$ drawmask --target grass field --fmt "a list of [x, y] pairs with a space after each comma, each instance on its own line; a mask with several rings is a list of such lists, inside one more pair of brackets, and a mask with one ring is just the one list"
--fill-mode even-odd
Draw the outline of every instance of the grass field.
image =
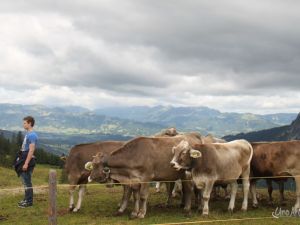
[[[227, 213], [228, 202], [224, 200], [210, 201], [210, 215], [204, 218], [193, 210], [193, 215], [189, 218], [184, 217], [182, 210], [178, 207], [180, 199], [175, 199], [171, 208], [161, 208], [155, 205], [160, 203], [164, 203], [167, 196], [163, 193], [156, 194], [152, 188], [149, 199], [148, 210], [145, 220], [130, 220], [128, 216], [133, 206], [130, 204], [128, 210], [124, 216], [118, 217], [113, 217], [112, 214], [114, 213], [121, 198], [122, 192], [121, 187], [107, 188], [101, 185], [89, 186], [82, 205], [82, 209], [76, 214], [68, 212], [68, 201], [69, 199], [67, 187], [59, 187], [58, 194], [58, 224], [83, 224], [87, 225], [102, 224], [165, 224], [176, 223], [180, 224], [187, 222], [200, 221], [193, 224], [292, 224], [300, 224], [300, 218], [288, 217], [276, 219], [264, 217], [272, 217], [272, 213], [277, 206], [271, 207], [267, 205], [266, 190], [258, 190], [262, 194], [263, 198], [258, 209], [252, 209], [250, 203], [248, 212], [244, 213], [240, 211], [242, 198], [240, 189], [236, 204], [236, 210], [232, 216]], [[35, 190], [35, 204], [32, 208], [21, 209], [17, 207], [17, 202], [23, 198], [23, 191], [3, 191], [3, 189], [20, 187], [21, 182], [13, 170], [0, 167], [0, 198], [0, 225], [19, 225], [17, 224], [43, 225], [48, 223], [47, 218], [48, 194], [47, 189], [39, 189]], [[34, 186], [47, 185], [49, 166], [38, 165], [35, 170], [33, 177]], [[291, 209], [295, 201], [295, 193], [287, 191], [285, 194], [287, 199], [287, 204], [283, 209]], [[231, 219], [242, 219], [245, 218], [251, 218], [248, 220], [238, 220], [234, 221]], [[274, 191], [275, 200], [278, 199], [277, 191]], [[213, 222], [213, 220], [229, 220], [227, 221], [217, 221]]]

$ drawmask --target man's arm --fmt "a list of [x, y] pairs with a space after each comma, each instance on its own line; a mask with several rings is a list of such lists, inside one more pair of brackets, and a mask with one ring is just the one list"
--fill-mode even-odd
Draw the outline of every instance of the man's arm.
[[29, 151], [25, 162], [23, 166], [23, 171], [26, 171], [28, 169], [28, 165], [33, 156], [35, 149], [35, 143], [31, 143], [29, 146]]

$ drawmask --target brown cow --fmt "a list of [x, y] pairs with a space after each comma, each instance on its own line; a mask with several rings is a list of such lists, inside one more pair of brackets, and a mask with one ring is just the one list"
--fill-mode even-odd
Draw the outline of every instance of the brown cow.
[[[70, 197], [70, 202], [69, 207], [70, 211], [76, 212], [80, 209], [82, 201], [83, 196], [86, 186], [90, 172], [85, 169], [85, 164], [89, 161], [91, 161], [96, 154], [100, 152], [109, 153], [123, 146], [125, 142], [115, 141], [107, 141], [105, 142], [98, 142], [83, 144], [76, 145], [70, 149], [68, 158], [66, 158], [65, 169], [68, 179], [70, 185], [69, 189]], [[79, 195], [76, 207], [74, 207], [74, 192], [77, 185], [79, 185]]]
[[253, 149], [249, 142], [242, 140], [238, 140], [226, 143], [204, 144], [195, 145], [193, 149], [189, 143], [185, 141], [183, 141], [178, 145], [173, 148], [174, 157], [170, 163], [177, 170], [191, 170], [193, 180], [198, 189], [204, 189], [203, 194], [204, 207], [203, 205], [203, 215], [208, 215], [209, 211], [208, 204], [211, 192], [215, 183], [226, 183], [231, 184], [231, 196], [228, 211], [233, 212], [235, 202], [235, 198], [238, 186], [237, 181], [241, 175], [243, 179], [243, 185], [244, 199], [242, 205], [242, 210], [246, 212], [248, 204], [249, 179], [250, 169], [250, 163], [253, 153]]
[[[89, 178], [89, 180], [95, 180], [99, 182], [106, 182], [108, 178], [112, 179], [121, 183], [129, 184], [133, 190], [134, 202], [134, 209], [130, 216], [133, 218], [144, 218], [147, 209], [148, 189], [148, 182], [155, 181], [175, 181], [179, 179], [185, 179], [185, 171], [177, 171], [170, 167], [169, 162], [172, 157], [172, 147], [180, 142], [180, 141], [185, 140], [192, 144], [201, 143], [201, 139], [199, 138], [199, 134], [186, 134], [173, 137], [163, 137], [157, 138], [143, 137], [139, 137], [128, 142], [124, 146], [110, 154], [104, 154], [100, 153], [92, 160], [93, 169]], [[185, 197], [185, 210], [189, 215], [191, 207], [191, 182], [183, 182]]]
[[[295, 206], [295, 210], [300, 208], [300, 162], [299, 164], [300, 156], [300, 141], [284, 141], [282, 142], [261, 142], [251, 143], [253, 147], [254, 151], [253, 158], [251, 162], [251, 176], [255, 178], [256, 177], [266, 177], [285, 176], [289, 176], [294, 177], [296, 184], [296, 192], [297, 198]], [[251, 179], [251, 190], [253, 201], [253, 206], [257, 208], [256, 185], [256, 179]], [[281, 204], [283, 200], [283, 194], [281, 197]], [[280, 181], [283, 182], [284, 178]]]

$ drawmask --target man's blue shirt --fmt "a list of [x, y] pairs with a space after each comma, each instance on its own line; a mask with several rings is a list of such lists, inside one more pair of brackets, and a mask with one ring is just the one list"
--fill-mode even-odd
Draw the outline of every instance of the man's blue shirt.
[[29, 151], [29, 145], [33, 143], [36, 145], [37, 145], [38, 138], [37, 134], [33, 131], [29, 131], [31, 132], [27, 132], [24, 138], [22, 146], [21, 151]]

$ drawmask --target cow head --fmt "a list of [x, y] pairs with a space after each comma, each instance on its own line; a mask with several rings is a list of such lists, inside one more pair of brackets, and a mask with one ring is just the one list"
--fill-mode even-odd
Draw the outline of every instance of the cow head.
[[93, 160], [85, 164], [85, 169], [91, 171], [89, 178], [88, 176], [88, 182], [95, 181], [102, 183], [104, 183], [108, 181], [109, 179], [110, 170], [107, 166], [106, 161], [107, 155], [106, 155], [101, 152], [94, 156], [93, 155]]
[[191, 167], [193, 157], [194, 158], [200, 158], [202, 155], [200, 151], [191, 148], [191, 147], [187, 141], [183, 140], [176, 146], [175, 146], [172, 148], [173, 158], [170, 163], [176, 170], [185, 169], [190, 169]]

